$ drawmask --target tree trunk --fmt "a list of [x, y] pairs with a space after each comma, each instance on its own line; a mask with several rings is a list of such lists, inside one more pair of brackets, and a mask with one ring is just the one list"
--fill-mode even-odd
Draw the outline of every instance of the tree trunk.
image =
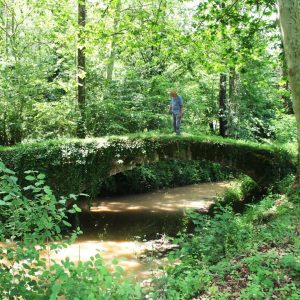
[[298, 148], [298, 172], [296, 182], [299, 187], [300, 180], [300, 136], [300, 58], [300, 0], [279, 0], [279, 10], [280, 22], [283, 38], [283, 42], [286, 54], [287, 61], [288, 67], [288, 75], [291, 89], [292, 93], [293, 103], [293, 107], [297, 123], [298, 133], [297, 132]]
[[77, 93], [77, 97], [80, 114], [80, 117], [78, 122], [77, 131], [77, 137], [84, 138], [86, 134], [85, 125], [85, 115], [86, 93], [85, 94], [86, 87], [86, 83], [85, 78], [86, 68], [85, 45], [85, 33], [84, 31], [86, 23], [86, 0], [79, 0], [78, 5], [78, 28], [79, 32], [78, 37], [77, 62], [77, 73], [78, 71], [77, 80], [77, 87], [78, 85]]
[[220, 74], [220, 79], [219, 98], [219, 132], [222, 137], [226, 137], [227, 125], [226, 115], [227, 111], [226, 102], [226, 90], [227, 78], [226, 74]]
[[9, 53], [9, 46], [8, 48], [9, 40], [9, 34], [8, 30], [9, 30], [8, 12], [7, 3], [2, 3], [3, 7], [2, 8], [3, 12], [2, 14], [2, 18], [4, 22], [4, 38], [5, 52], [6, 58], [8, 57]]
[[290, 94], [290, 90], [288, 76], [288, 70], [287, 61], [285, 55], [286, 54], [283, 54], [282, 69], [282, 79], [284, 83], [281, 87], [282, 91], [282, 98], [284, 106], [285, 112], [288, 114], [294, 114], [293, 110], [293, 106], [292, 101]]
[[235, 68], [231, 67], [233, 68], [230, 68], [229, 81], [229, 101], [233, 101], [234, 97], [235, 85], [235, 77], [236, 71], [235, 73]]
[[229, 79], [229, 85], [228, 98], [226, 107], [227, 111], [227, 134], [230, 136], [234, 136], [235, 134], [234, 126], [235, 104], [235, 94], [236, 76], [236, 72], [234, 67], [232, 67], [230, 68]]

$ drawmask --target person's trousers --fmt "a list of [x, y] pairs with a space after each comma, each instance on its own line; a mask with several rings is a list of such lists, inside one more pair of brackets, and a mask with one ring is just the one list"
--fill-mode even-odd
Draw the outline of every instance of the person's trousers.
[[174, 114], [173, 112], [173, 128], [177, 135], [178, 134], [179, 136], [180, 132], [181, 120], [181, 116], [178, 114]]

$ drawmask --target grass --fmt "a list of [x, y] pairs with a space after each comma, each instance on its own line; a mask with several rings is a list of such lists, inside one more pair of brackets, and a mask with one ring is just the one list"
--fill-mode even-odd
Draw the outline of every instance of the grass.
[[[0, 151], [6, 151], [18, 149], [29, 148], [45, 147], [73, 143], [88, 143], [93, 142], [99, 140], [105, 140], [109, 141], [111, 140], [134, 139], [143, 139], [166, 140], [177, 140], [199, 142], [204, 142], [226, 144], [241, 146], [247, 146], [254, 149], [258, 149], [272, 151], [286, 151], [290, 146], [275, 144], [266, 144], [251, 142], [252, 141], [239, 140], [210, 135], [200, 134], [195, 135], [188, 133], [183, 133], [182, 135], [178, 136], [171, 134], [163, 133], [156, 131], [152, 131], [150, 132], [145, 132], [135, 133], [119, 136], [114, 135], [97, 138], [89, 137], [85, 139], [73, 138], [59, 139], [40, 141], [36, 142], [36, 141], [18, 144], [14, 146], [0, 146]], [[294, 150], [292, 152], [294, 155]]]

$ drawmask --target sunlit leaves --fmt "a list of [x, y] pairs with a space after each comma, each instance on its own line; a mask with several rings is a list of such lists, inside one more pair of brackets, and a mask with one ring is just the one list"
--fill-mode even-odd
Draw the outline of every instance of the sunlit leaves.
[[[2, 222], [0, 226], [0, 233], [1, 239], [14, 239], [16, 238], [27, 241], [31, 239], [36, 242], [42, 243], [53, 237], [56, 239], [61, 237], [61, 230], [60, 226], [63, 224], [70, 226], [67, 220], [66, 212], [67, 210], [66, 206], [59, 208], [59, 203], [66, 205], [66, 199], [57, 200], [49, 186], [45, 185], [46, 175], [32, 171], [26, 171], [25, 179], [30, 183], [24, 189], [18, 184], [13, 172], [6, 168], [3, 163], [0, 163], [0, 213]], [[73, 213], [81, 211], [79, 207], [75, 204], [72, 209], [69, 209], [69, 213]], [[72, 201], [76, 201], [76, 197], [73, 193], [71, 196]]]

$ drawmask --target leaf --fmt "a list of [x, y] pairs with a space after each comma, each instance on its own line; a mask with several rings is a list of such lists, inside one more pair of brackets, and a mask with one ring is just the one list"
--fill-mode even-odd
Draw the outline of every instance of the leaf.
[[28, 174], [32, 174], [37, 172], [32, 170], [28, 170], [23, 173]]
[[52, 195], [52, 191], [50, 187], [49, 186], [45, 186], [44, 188], [44, 192], [48, 195]]
[[70, 194], [69, 197], [72, 199], [76, 200], [77, 198], [78, 197], [74, 194]]
[[12, 175], [15, 175], [15, 172], [11, 170], [6, 168], [5, 171], [5, 173]]
[[55, 225], [55, 229], [57, 233], [61, 233], [61, 230], [59, 226], [57, 225]]
[[4, 201], [8, 201], [12, 199], [13, 198], [11, 194], [6, 195], [3, 199]]
[[81, 212], [81, 210], [75, 203], [73, 206], [73, 209], [77, 212]]
[[68, 227], [71, 227], [71, 224], [68, 222], [64, 220], [63, 219], [63, 224]]
[[25, 187], [24, 188], [25, 191], [36, 188], [32, 185], [30, 185]]
[[62, 197], [61, 198], [59, 201], [59, 203], [63, 205], [66, 204], [66, 198]]
[[28, 175], [24, 178], [29, 181], [34, 181], [35, 179], [35, 177], [31, 175]]
[[45, 177], [45, 174], [38, 174], [37, 178], [41, 180], [45, 179], [46, 175]]
[[102, 259], [99, 253], [98, 252], [95, 256], [96, 259]]

